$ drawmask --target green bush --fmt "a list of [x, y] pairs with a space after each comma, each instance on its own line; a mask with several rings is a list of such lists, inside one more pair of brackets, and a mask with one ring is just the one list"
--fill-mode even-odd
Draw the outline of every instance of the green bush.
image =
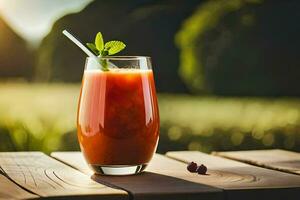
[[[208, 36], [216, 34], [209, 31], [214, 31], [221, 35], [222, 31], [232, 32], [231, 27], [226, 27], [228, 25], [221, 21], [230, 14], [236, 12], [249, 6], [258, 5], [263, 1], [261, 0], [216, 0], [214, 1], [207, 1], [199, 5], [195, 12], [188, 18], [184, 22], [181, 29], [178, 32], [175, 37], [176, 44], [180, 50], [180, 66], [179, 73], [190, 89], [195, 92], [203, 92], [208, 89], [205, 70], [205, 61], [206, 57], [212, 57], [217, 62], [219, 54], [223, 53], [223, 50], [229, 51], [224, 48], [224, 43], [227, 47], [231, 44], [227, 41], [219, 41], [221, 40], [215, 37], [211, 44], [219, 44], [212, 48], [214, 53], [211, 55], [206, 55], [209, 50], [205, 40], [211, 39]], [[234, 21], [240, 21], [240, 17], [235, 17]], [[225, 25], [226, 30], [221, 30]], [[243, 26], [240, 23], [235, 26]], [[234, 31], [238, 31], [234, 29]]]
[[300, 60], [295, 52], [299, 51], [300, 40], [299, 37], [300, 23], [296, 23], [295, 19], [299, 18], [298, 16], [300, 5], [298, 1], [281, 1], [281, 3], [275, 3], [271, 0], [209, 0], [199, 4], [191, 15], [185, 19], [175, 36], [175, 42], [180, 52], [179, 56], [180, 62], [179, 73], [189, 90], [195, 93], [207, 93], [216, 95], [237, 96], [300, 96], [300, 92], [298, 88], [300, 77]]
[[[215, 150], [228, 150], [270, 148], [282, 148], [300, 151], [300, 100], [287, 98], [275, 99], [249, 98], [226, 98], [160, 94], [159, 100], [161, 123], [161, 136], [158, 151], [163, 152], [170, 150], [199, 150], [207, 152]], [[80, 86], [76, 84], [54, 84], [50, 85], [38, 84], [0, 84], [0, 151], [40, 150], [47, 153], [59, 150], [78, 150], [76, 131], [76, 120], [77, 102]]]

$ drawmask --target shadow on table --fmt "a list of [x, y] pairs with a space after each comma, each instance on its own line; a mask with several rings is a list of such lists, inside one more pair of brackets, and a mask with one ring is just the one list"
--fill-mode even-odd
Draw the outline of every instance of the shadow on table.
[[166, 199], [170, 200], [181, 199], [199, 199], [201, 196], [201, 199], [211, 199], [215, 200], [222, 199], [222, 192], [220, 189], [210, 186], [202, 184], [196, 183], [181, 179], [159, 174], [150, 172], [145, 172], [138, 175], [132, 176], [102, 176], [94, 174], [91, 178], [96, 181], [102, 184], [112, 187], [118, 186], [117, 188], [125, 190], [128, 192], [131, 199], [141, 199], [146, 200], [151, 199]]
[[185, 200], [194, 199], [203, 199], [207, 200], [211, 199], [216, 200], [222, 199], [227, 200], [237, 200], [241, 199], [245, 200], [262, 199], [260, 200], [269, 199], [276, 200], [289, 199], [298, 200], [299, 194], [300, 194], [299, 187], [284, 188], [280, 188], [269, 185], [260, 188], [252, 187], [240, 189], [239, 187], [224, 190], [211, 186], [165, 175], [149, 172], [145, 172], [138, 175], [132, 176], [110, 176], [92, 175], [92, 179], [102, 184], [112, 187], [125, 190], [128, 192], [130, 199], [147, 200], [158, 199], [162, 200], [166, 199], [171, 200], [181, 199]]

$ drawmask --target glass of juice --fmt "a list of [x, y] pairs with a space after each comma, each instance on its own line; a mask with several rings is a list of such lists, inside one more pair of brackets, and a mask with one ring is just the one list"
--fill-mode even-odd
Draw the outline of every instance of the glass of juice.
[[[86, 161], [92, 170], [97, 174], [110, 175], [125, 175], [136, 174], [143, 171], [150, 161], [156, 150], [159, 136], [159, 116], [156, 92], [150, 57], [138, 56], [111, 56], [107, 57], [101, 57], [98, 61], [93, 58], [87, 58], [82, 83], [78, 107], [77, 126], [78, 138], [81, 149]], [[101, 65], [107, 65], [109, 70], [101, 70]]]

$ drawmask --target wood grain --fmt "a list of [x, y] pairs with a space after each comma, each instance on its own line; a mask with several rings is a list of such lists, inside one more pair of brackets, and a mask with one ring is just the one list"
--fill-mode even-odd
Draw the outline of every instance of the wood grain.
[[[3, 171], [18, 184], [24, 188], [42, 197], [55, 197], [59, 198], [66, 197], [76, 197], [79, 199], [89, 199], [93, 197], [100, 197], [103, 199], [128, 199], [128, 195], [125, 191], [114, 189], [98, 183], [92, 180], [87, 176], [80, 172], [40, 152], [10, 152], [8, 153], [0, 153], [0, 164]], [[12, 189], [16, 187], [15, 185]]]
[[281, 171], [295, 174], [300, 175], [300, 153], [277, 149], [273, 149], [275, 150], [262, 150], [240, 151], [218, 152], [214, 152], [214, 154], [220, 156], [231, 159], [240, 161], [259, 166], [267, 168]]
[[82, 172], [85, 174], [89, 175], [93, 175], [94, 173], [88, 166], [84, 159], [83, 155], [82, 153], [77, 151], [75, 152], [67, 151], [69, 152], [53, 152], [51, 153], [51, 157], [52, 157]]
[[[214, 199], [216, 200], [224, 198], [222, 190], [215, 187], [209, 186], [201, 180], [201, 177], [195, 174], [189, 173], [186, 169], [186, 165], [177, 161], [158, 154], [156, 154], [145, 172], [139, 175], [131, 176], [124, 176], [118, 177], [94, 175], [91, 177], [95, 180], [101, 183], [112, 185], [122, 188], [129, 192], [134, 199], [186, 199]], [[78, 169], [87, 174], [92, 174], [91, 170], [86, 165], [81, 153], [77, 152], [69, 153], [71, 152], [57, 152], [50, 155]]]
[[300, 193], [300, 178], [299, 176], [267, 169], [219, 157], [202, 153], [200, 152], [183, 151], [181, 152], [168, 152], [167, 156], [186, 163], [193, 161], [199, 164], [202, 163], [208, 167], [208, 175], [199, 177], [203, 183], [223, 189], [228, 199], [269, 199], [299, 199]]
[[0, 200], [19, 199], [32, 199], [40, 197], [38, 196], [33, 194], [19, 187], [3, 175], [0, 175]]

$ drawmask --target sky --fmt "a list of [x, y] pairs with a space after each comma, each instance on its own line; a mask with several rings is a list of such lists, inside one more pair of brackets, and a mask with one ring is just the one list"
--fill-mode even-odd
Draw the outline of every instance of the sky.
[[56, 20], [69, 13], [77, 12], [81, 10], [93, 0], [0, 0], [0, 15], [16, 33], [22, 37], [27, 41], [32, 44], [37, 44], [48, 34]]

